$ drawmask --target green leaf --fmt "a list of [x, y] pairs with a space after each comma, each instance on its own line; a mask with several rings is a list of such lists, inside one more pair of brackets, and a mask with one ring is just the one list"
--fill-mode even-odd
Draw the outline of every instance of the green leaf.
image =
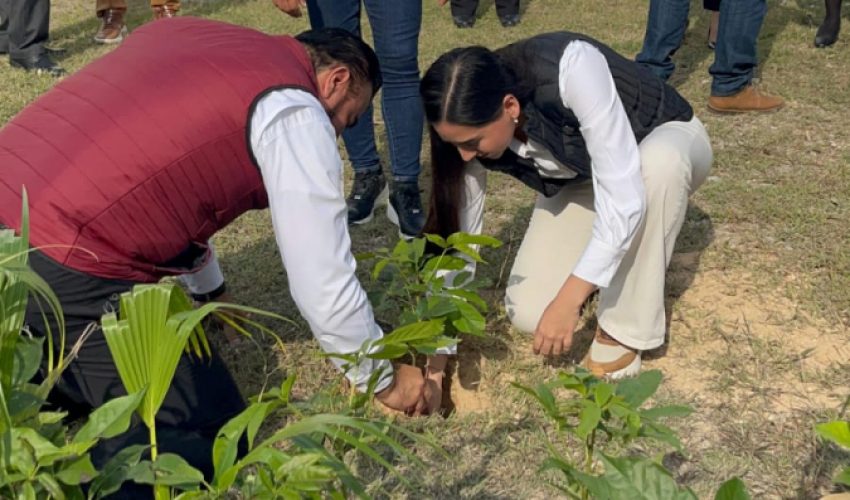
[[33, 484], [30, 482], [26, 482], [21, 485], [21, 489], [17, 496], [17, 500], [36, 500], [36, 493]]
[[427, 260], [422, 270], [422, 274], [429, 276], [433, 274], [437, 271], [457, 271], [463, 269], [468, 263], [464, 259], [450, 255], [440, 255]]
[[746, 486], [742, 480], [737, 477], [733, 477], [721, 485], [714, 498], [716, 500], [750, 500], [750, 496], [747, 491]]
[[463, 299], [475, 306], [481, 311], [488, 311], [488, 304], [481, 298], [479, 294], [473, 291], [456, 288], [446, 290], [447, 293]]
[[587, 400], [583, 400], [582, 403], [583, 408], [582, 409], [579, 416], [579, 423], [575, 430], [576, 435], [583, 439], [587, 439], [590, 434], [598, 425], [601, 419], [601, 409], [594, 402]]
[[425, 316], [429, 318], [440, 318], [451, 314], [457, 311], [457, 308], [452, 300], [448, 298], [439, 296], [432, 296], [427, 298], [426, 304]]
[[445, 239], [439, 235], [435, 234], [429, 234], [424, 234], [425, 239], [441, 248], [445, 249], [448, 245]]
[[834, 443], [844, 448], [850, 449], [850, 422], [844, 421], [833, 421], [819, 424], [815, 426], [816, 431], [821, 437]]
[[192, 466], [184, 459], [178, 455], [171, 453], [163, 453], [153, 462], [152, 467], [155, 477], [155, 484], [175, 487], [181, 489], [195, 489], [204, 479], [202, 472]]
[[372, 346], [406, 345], [418, 341], [432, 339], [442, 334], [444, 328], [442, 320], [436, 320], [423, 321], [405, 325], [394, 330], [377, 341]]
[[[269, 413], [279, 406], [279, 400], [276, 401], [260, 402], [251, 404], [239, 414], [231, 419], [219, 430], [213, 445], [214, 484], [220, 489], [226, 490], [231, 485], [222, 483], [221, 475], [228, 469], [232, 467], [236, 460], [241, 437], [247, 430], [248, 434], [248, 449], [252, 450], [257, 429], [261, 423]], [[294, 380], [294, 376], [290, 376], [287, 380]], [[287, 394], [290, 389], [286, 389]]]
[[390, 261], [386, 259], [381, 259], [383, 260], [378, 261], [374, 267], [371, 277], [372, 277], [372, 280], [377, 280], [384, 269], [390, 262]]
[[20, 336], [15, 347], [14, 358], [14, 371], [12, 377], [12, 386], [16, 386], [26, 382], [29, 382], [38, 371], [42, 360], [44, 338], [36, 338]]
[[636, 378], [623, 380], [617, 384], [616, 394], [622, 396], [627, 404], [635, 409], [639, 407], [657, 391], [662, 379], [662, 373], [658, 370], [651, 370], [640, 373]]
[[582, 481], [596, 498], [616, 498], [642, 500], [697, 500], [696, 495], [689, 489], [680, 489], [668, 471], [655, 462], [645, 458], [625, 457], [621, 458], [611, 457], [604, 454], [599, 454], [600, 461], [604, 464], [604, 474], [596, 481]]
[[642, 419], [650, 421], [654, 421], [663, 418], [682, 417], [686, 417], [693, 413], [693, 408], [681, 405], [672, 405], [657, 407], [638, 411]]
[[79, 458], [62, 467], [60, 471], [56, 473], [56, 478], [60, 481], [68, 485], [77, 485], [88, 482], [95, 478], [98, 474], [91, 461], [90, 456], [87, 454]]
[[677, 450], [682, 452], [682, 446], [678, 437], [674, 431], [668, 427], [656, 422], [649, 422], [639, 428], [638, 436], [654, 439], [669, 444]]
[[452, 321], [452, 324], [458, 331], [469, 334], [475, 334], [479, 335], [483, 332], [486, 325], [486, 321], [483, 315], [474, 307], [465, 301], [461, 300], [455, 300], [454, 303], [462, 317]]
[[53, 476], [48, 473], [41, 473], [36, 476], [37, 482], [44, 488], [49, 495], [49, 498], [57, 500], [65, 500], [65, 495], [60, 484], [56, 480]]
[[90, 489], [90, 496], [94, 498], [105, 497], [117, 491], [125, 480], [129, 479], [129, 475], [132, 469], [140, 463], [142, 453], [143, 453], [149, 448], [144, 445], [132, 445], [121, 450], [112, 457], [104, 466], [99, 475], [92, 482]]
[[604, 408], [606, 404], [610, 401], [614, 393], [614, 389], [612, 385], [608, 383], [603, 382], [596, 385], [593, 390], [594, 394], [594, 399], [596, 403], [600, 408]]
[[405, 345], [386, 345], [381, 350], [366, 354], [366, 357], [377, 360], [393, 360], [401, 357], [410, 352], [410, 349]]
[[464, 245], [481, 245], [481, 246], [497, 248], [501, 246], [502, 242], [495, 238], [485, 235], [475, 235], [461, 232], [450, 235], [447, 241], [449, 245], [463, 244]]
[[534, 397], [541, 405], [549, 417], [559, 422], [563, 419], [558, 410], [555, 398], [548, 386], [544, 384], [538, 384], [534, 389], [512, 382], [511, 385]]
[[144, 390], [130, 395], [123, 396], [110, 400], [91, 413], [86, 423], [76, 434], [71, 442], [78, 443], [93, 440], [110, 438], [119, 435], [127, 430], [131, 422], [131, 418], [144, 396]]
[[453, 246], [453, 249], [469, 257], [474, 261], [479, 263], [483, 263], [484, 261], [480, 255], [475, 249], [468, 245], [459, 243], [455, 243]]

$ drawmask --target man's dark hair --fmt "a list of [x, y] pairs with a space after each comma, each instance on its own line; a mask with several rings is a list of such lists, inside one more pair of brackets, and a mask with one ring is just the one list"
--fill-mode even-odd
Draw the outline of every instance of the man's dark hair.
[[317, 72], [333, 65], [338, 64], [345, 65], [358, 81], [371, 83], [373, 96], [381, 88], [382, 80], [378, 59], [373, 49], [358, 37], [345, 30], [338, 28], [321, 28], [306, 31], [294, 37], [307, 48], [315, 68]]

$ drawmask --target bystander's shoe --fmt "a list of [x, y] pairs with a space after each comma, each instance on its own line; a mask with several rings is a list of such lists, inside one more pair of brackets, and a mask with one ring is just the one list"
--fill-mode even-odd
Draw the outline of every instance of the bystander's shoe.
[[377, 207], [387, 203], [388, 193], [387, 183], [381, 170], [366, 172], [355, 172], [354, 180], [349, 197], [346, 199], [348, 220], [348, 224], [364, 224], [372, 220]]
[[519, 14], [514, 14], [512, 15], [508, 15], [500, 17], [500, 21], [503, 27], [514, 27], [520, 23], [521, 18]]
[[101, 19], [101, 24], [100, 28], [94, 37], [94, 42], [105, 44], [113, 44], [122, 42], [128, 31], [124, 19], [127, 10], [123, 8], [109, 8], [98, 12], [97, 16]]
[[780, 97], [764, 93], [753, 84], [749, 84], [737, 93], [729, 96], [710, 96], [708, 103], [708, 108], [714, 112], [725, 113], [764, 112], [772, 111], [780, 109], [784, 104], [784, 100]]
[[45, 51], [37, 56], [22, 58], [18, 58], [10, 57], [10, 65], [13, 67], [23, 69], [29, 72], [37, 74], [44, 74], [56, 77], [61, 77], [65, 75], [66, 71], [49, 57]]
[[818, 48], [823, 48], [833, 45], [838, 40], [838, 36], [840, 29], [840, 15], [837, 15], [833, 17], [826, 16], [817, 31], [814, 44]]
[[177, 16], [179, 11], [179, 4], [166, 4], [162, 5], [151, 6], [154, 20], [166, 18], [172, 18]]
[[393, 188], [389, 198], [389, 204], [387, 210], [387, 215], [390, 221], [398, 226], [400, 234], [403, 238], [409, 239], [420, 236], [425, 220], [424, 214], [422, 208], [419, 187], [417, 182], [396, 182], [393, 183]]
[[456, 15], [453, 19], [455, 25], [459, 28], [464, 29], [473, 27], [475, 23], [475, 17], [468, 18], [464, 18]]

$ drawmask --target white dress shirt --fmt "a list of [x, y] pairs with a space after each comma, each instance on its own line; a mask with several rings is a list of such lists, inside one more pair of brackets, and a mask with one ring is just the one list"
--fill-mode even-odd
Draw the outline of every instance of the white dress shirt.
[[[339, 153], [334, 129], [325, 110], [313, 95], [299, 89], [282, 89], [268, 94], [258, 102], [251, 120], [250, 146], [260, 168], [268, 199], [275, 237], [288, 278], [291, 295], [322, 348], [326, 353], [350, 353], [358, 351], [366, 340], [379, 340], [384, 334], [376, 322], [367, 295], [355, 275], [356, 263], [350, 250], [351, 244], [347, 224], [347, 210], [343, 192], [343, 166]], [[392, 367], [388, 361], [364, 360], [360, 366], [350, 369], [345, 375], [362, 391], [374, 370], [382, 369], [383, 377], [376, 387], [376, 392], [388, 386], [392, 379]], [[214, 255], [205, 267], [183, 279], [196, 294], [212, 290], [224, 282]], [[331, 357], [340, 369], [346, 362]]]
[[[593, 224], [591, 239], [571, 273], [602, 288], [608, 285], [616, 272], [640, 225], [645, 212], [645, 194], [641, 172], [638, 145], [617, 91], [606, 60], [600, 51], [587, 42], [576, 40], [568, 44], [559, 62], [559, 88], [562, 104], [574, 113], [580, 124], [580, 131], [585, 141], [592, 163], [592, 177], [596, 217]], [[475, 233], [481, 232], [484, 210], [484, 191], [486, 171], [477, 160], [467, 163], [465, 174], [466, 184], [464, 205], [460, 215], [460, 230]], [[549, 151], [533, 141], [524, 143], [513, 139], [509, 148], [520, 156], [533, 160], [542, 176], [553, 178], [573, 178], [576, 173], [558, 162]]]

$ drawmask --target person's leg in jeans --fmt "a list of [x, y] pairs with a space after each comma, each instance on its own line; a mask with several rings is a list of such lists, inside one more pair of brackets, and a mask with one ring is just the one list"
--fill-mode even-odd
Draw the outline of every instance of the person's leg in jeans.
[[[178, 454], [204, 473], [208, 480], [213, 476], [212, 447], [217, 432], [224, 423], [244, 409], [244, 402], [235, 383], [220, 357], [214, 352], [211, 359], [197, 360], [184, 354], [180, 360], [171, 386], [157, 415], [158, 444], [160, 451]], [[66, 322], [66, 355], [89, 325], [98, 322], [104, 313], [117, 310], [121, 293], [129, 290], [135, 284], [88, 276], [61, 266], [37, 252], [32, 252], [29, 264], [53, 289], [60, 301]], [[52, 391], [49, 400], [62, 409], [69, 411], [71, 417], [83, 417], [113, 398], [126, 394], [102, 331], [98, 328], [83, 343], [77, 357], [70, 365]], [[99, 443], [92, 451], [92, 460], [99, 469], [117, 452], [132, 444], [148, 444], [148, 434], [144, 425], [136, 418], [127, 432]], [[45, 335], [47, 331], [37, 304], [30, 302], [25, 322], [35, 335]], [[146, 486], [127, 484], [119, 493], [121, 498], [149, 498], [151, 489]], [[52, 334], [56, 334], [55, 322], [48, 313]]]
[[687, 26], [689, 7], [690, 2], [686, 0], [651, 0], [648, 15], [644, 40], [642, 49], [636, 57], [636, 61], [649, 69], [655, 74], [666, 81], [676, 68], [671, 58], [682, 43]]
[[720, 17], [718, 33], [718, 40], [715, 50], [715, 59], [708, 72], [712, 75], [711, 95], [708, 108], [718, 112], [770, 111], [783, 106], [783, 99], [762, 92], [751, 84], [758, 64], [757, 53], [757, 40], [767, 9], [766, 0], [723, 0], [720, 5]]
[[0, 48], [5, 47], [9, 54], [11, 66], [38, 73], [43, 73], [58, 76], [64, 75], [65, 71], [50, 58], [45, 47], [49, 33], [50, 0], [0, 0], [0, 15], [2, 19], [0, 27]]
[[718, 42], [716, 46], [714, 62], [708, 71], [713, 77], [711, 94], [717, 96], [727, 96], [737, 93], [751, 82], [758, 64], [757, 53], [757, 41], [767, 8], [766, 0], [729, 0], [720, 3], [720, 18], [718, 32]]
[[[371, 103], [366, 112], [360, 116], [355, 125], [343, 131], [342, 135], [355, 176], [351, 192], [347, 199], [349, 224], [362, 224], [372, 220], [374, 211], [377, 206], [386, 202], [387, 194], [386, 184], [375, 140], [373, 118], [373, 107]], [[341, 28], [361, 37], [361, 0], [307, 0], [307, 10], [312, 28], [333, 27]], [[383, 66], [383, 60], [378, 62]]]
[[419, 93], [418, 42], [422, 16], [422, 2], [418, 0], [400, 0], [389, 2], [382, 0], [364, 0], [365, 7], [373, 34], [375, 49], [380, 64], [384, 84], [382, 92], [382, 112], [386, 127], [393, 179], [388, 212], [389, 219], [398, 225], [403, 236], [415, 236], [419, 234], [424, 223], [418, 180], [421, 169], [420, 158], [424, 118]]
[[[394, 183], [392, 206], [402, 233], [411, 236], [419, 232], [424, 222], [418, 188], [423, 119], [418, 92], [418, 37], [421, 24], [421, 2], [410, 0], [391, 1], [366, 1], [366, 10], [369, 17], [383, 79], [382, 101]], [[371, 105], [355, 126], [343, 132], [343, 137], [355, 174], [354, 186], [347, 200], [349, 223], [361, 224], [372, 220], [375, 208], [385, 200], [386, 186], [375, 141], [372, 109]], [[308, 0], [308, 13], [312, 27], [340, 27], [356, 35], [361, 36], [360, 21], [361, 4], [359, 0]]]

